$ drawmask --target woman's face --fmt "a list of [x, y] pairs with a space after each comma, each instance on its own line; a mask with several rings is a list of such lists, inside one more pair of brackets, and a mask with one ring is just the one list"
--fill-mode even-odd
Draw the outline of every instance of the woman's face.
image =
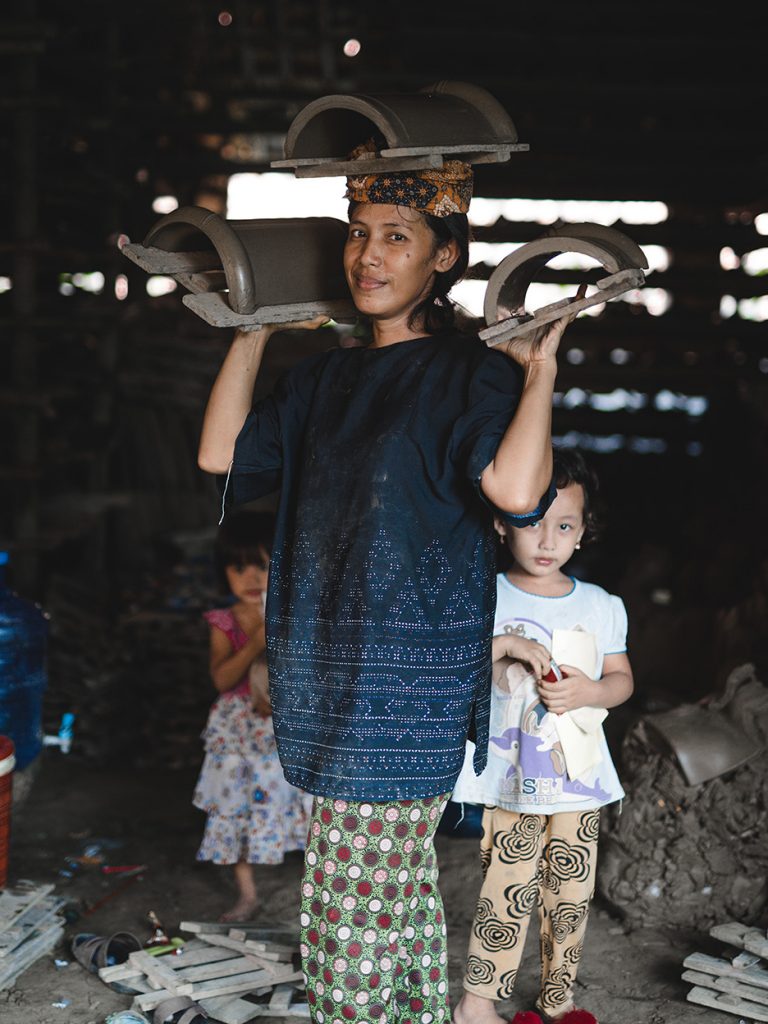
[[410, 208], [384, 204], [360, 203], [353, 212], [344, 253], [344, 271], [355, 305], [361, 313], [379, 321], [406, 321], [411, 310], [429, 294], [435, 272], [448, 271], [458, 257], [458, 248], [454, 242], [439, 246], [424, 217]]

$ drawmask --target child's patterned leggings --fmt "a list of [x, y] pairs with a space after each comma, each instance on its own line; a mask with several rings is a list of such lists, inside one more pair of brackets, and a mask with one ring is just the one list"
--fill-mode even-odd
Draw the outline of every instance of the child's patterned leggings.
[[469, 992], [494, 1001], [511, 997], [522, 955], [528, 923], [534, 906], [538, 908], [541, 961], [541, 986], [536, 1008], [554, 1017], [572, 1007], [572, 990], [580, 960], [590, 901], [594, 891], [599, 811], [567, 812], [544, 815], [510, 812], [494, 806], [484, 809], [481, 854], [484, 877], [470, 939], [464, 987]]
[[450, 1020], [447, 974], [446, 931], [442, 903], [438, 889], [433, 837], [447, 798], [439, 796], [425, 799], [387, 803], [357, 802], [328, 798], [315, 798], [308, 840], [301, 902], [301, 952], [312, 1018], [318, 1024], [346, 1024], [350, 1022], [420, 1024]]

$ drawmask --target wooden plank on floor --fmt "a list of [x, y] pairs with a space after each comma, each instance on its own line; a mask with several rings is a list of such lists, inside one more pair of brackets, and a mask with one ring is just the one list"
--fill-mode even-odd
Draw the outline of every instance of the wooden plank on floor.
[[237, 952], [207, 943], [201, 943], [201, 948], [192, 949], [188, 953], [185, 946], [182, 954], [167, 957], [163, 954], [163, 960], [174, 970], [182, 970], [188, 967], [224, 961], [238, 956]]
[[[162, 954], [162, 961], [164, 965], [175, 971], [180, 971], [187, 967], [230, 960], [239, 955], [231, 950], [213, 946], [207, 943], [200, 943], [198, 947], [189, 949], [190, 943], [181, 948], [185, 951], [181, 954], [170, 955]], [[107, 983], [114, 981], [123, 981], [144, 973], [132, 965], [129, 959], [126, 963], [109, 966], [99, 969], [99, 977]]]
[[747, 984], [753, 985], [762, 989], [768, 989], [768, 969], [758, 965], [740, 968], [734, 967], [729, 961], [699, 953], [694, 953], [684, 959], [683, 966], [690, 969], [700, 971], [704, 973], [736, 978]]
[[212, 944], [236, 951], [244, 955], [252, 956], [265, 970], [281, 971], [288, 965], [284, 962], [277, 961], [250, 947], [246, 942], [223, 935], [205, 934], [201, 932], [201, 937]]
[[688, 992], [686, 997], [689, 1002], [748, 1018], [754, 1021], [768, 1022], [768, 1007], [742, 999], [725, 992], [719, 993], [707, 988], [695, 986]]
[[205, 947], [207, 944], [196, 938], [192, 938], [184, 941], [183, 947], [178, 947], [185, 952], [191, 952]]
[[269, 1007], [270, 1011], [283, 1010], [289, 1008], [295, 992], [295, 986], [289, 983], [285, 983], [276, 986], [269, 1002]]
[[6, 956], [23, 941], [32, 936], [33, 932], [40, 931], [54, 919], [64, 905], [64, 899], [54, 896], [46, 896], [26, 908], [16, 920], [15, 924], [0, 934], [0, 959]]
[[[238, 975], [231, 979], [212, 980], [194, 984], [192, 992], [188, 994], [196, 1000], [216, 996], [248, 992], [255, 988], [271, 982], [301, 981], [304, 975], [299, 971], [274, 978], [271, 972], [264, 970], [258, 970], [246, 974]], [[172, 992], [162, 990], [135, 997], [133, 1003], [134, 1008], [142, 1010], [154, 1009], [163, 999], [172, 997]]]
[[203, 940], [213, 945], [233, 950], [243, 954], [249, 951], [244, 941], [230, 937], [229, 935], [213, 933], [200, 933]]
[[695, 971], [684, 971], [681, 979], [692, 984], [727, 992], [745, 999], [750, 1000], [768, 1006], [768, 992], [739, 982], [735, 979], [706, 974]]
[[245, 941], [262, 944], [265, 948], [278, 950], [280, 949], [293, 950], [298, 947], [300, 939], [299, 929], [249, 929], [240, 926], [236, 928], [230, 928], [229, 933], [230, 937]]
[[264, 959], [273, 961], [277, 963], [284, 963], [291, 962], [294, 955], [299, 952], [298, 947], [292, 947], [274, 946], [261, 941], [245, 940], [245, 946]]
[[21, 916], [36, 904], [50, 894], [54, 888], [54, 884], [37, 884], [28, 880], [21, 880], [11, 889], [0, 890], [0, 934], [13, 927]]
[[235, 955], [229, 959], [210, 964], [203, 964], [183, 969], [178, 975], [186, 982], [190, 981], [196, 984], [201, 981], [220, 978], [231, 977], [261, 969], [261, 964], [252, 957]]
[[22, 973], [42, 956], [49, 952], [62, 940], [64, 933], [64, 928], [62, 924], [55, 923], [38, 935], [31, 937], [24, 942], [1, 962], [0, 971], [0, 989], [12, 986], [18, 976]]
[[263, 942], [274, 942], [292, 946], [299, 945], [299, 928], [250, 928], [246, 925], [229, 926], [229, 934], [234, 938], [259, 939]]
[[708, 933], [713, 937], [764, 958], [768, 958], [768, 940], [764, 931], [758, 928], [747, 926], [734, 921], [712, 926]]
[[233, 928], [249, 930], [258, 929], [258, 924], [251, 922], [244, 922], [235, 924], [229, 923], [212, 922], [190, 921], [182, 921], [179, 925], [179, 930], [196, 934], [202, 933], [227, 935]]
[[[178, 992], [180, 984], [188, 986], [204, 980], [232, 977], [263, 968], [261, 963], [250, 955], [240, 955], [232, 950], [206, 945], [205, 949], [193, 950], [188, 959], [178, 956], [164, 956], [152, 959], [163, 961], [158, 966], [172, 972], [174, 987], [178, 994], [189, 994], [189, 992]], [[166, 985], [160, 983], [160, 973], [154, 969], [151, 975], [141, 966], [137, 966], [137, 960], [102, 968], [98, 972], [100, 978], [108, 984], [115, 981], [133, 985], [146, 976], [153, 980], [155, 989], [165, 989], [173, 992], [169, 979]], [[141, 964], [147, 963], [141, 958]]]
[[152, 984], [156, 985], [158, 989], [164, 989], [178, 996], [191, 994], [193, 986], [191, 982], [187, 982], [180, 977], [179, 973], [162, 963], [160, 957], [154, 957], [142, 950], [131, 952], [128, 961], [144, 974]]
[[107, 984], [114, 982], [127, 982], [144, 977], [143, 971], [133, 965], [129, 962], [112, 965], [98, 969], [98, 976]]
[[763, 958], [768, 959], [768, 939], [765, 934], [758, 929], [753, 929], [744, 937], [744, 947], [747, 952], [753, 953]]

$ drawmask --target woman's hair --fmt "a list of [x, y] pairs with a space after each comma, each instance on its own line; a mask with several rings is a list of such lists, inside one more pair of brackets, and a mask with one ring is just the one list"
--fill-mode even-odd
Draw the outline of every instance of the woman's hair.
[[599, 534], [601, 526], [598, 514], [599, 492], [599, 482], [596, 474], [578, 450], [555, 447], [553, 451], [553, 477], [557, 490], [561, 490], [573, 483], [581, 486], [584, 498], [583, 520], [584, 524], [583, 542], [593, 541]]
[[[434, 242], [433, 251], [453, 240], [457, 243], [459, 255], [453, 266], [446, 272], [436, 272], [432, 288], [428, 296], [414, 307], [408, 318], [408, 326], [414, 330], [419, 324], [430, 335], [452, 330], [455, 325], [455, 308], [448, 296], [449, 291], [466, 273], [469, 261], [470, 228], [467, 215], [462, 213], [452, 213], [442, 218], [414, 210], [422, 216], [433, 235]], [[352, 219], [357, 203], [351, 202], [349, 206], [349, 218]]]
[[252, 509], [242, 509], [227, 514], [218, 532], [216, 550], [218, 566], [222, 571], [228, 567], [236, 567], [239, 571], [249, 565], [262, 565], [264, 558], [262, 549], [271, 554], [274, 530], [274, 518], [271, 512]]
[[427, 297], [414, 307], [409, 316], [408, 325], [412, 330], [420, 322], [429, 335], [451, 330], [455, 325], [455, 308], [448, 296], [449, 291], [465, 274], [469, 261], [469, 252], [470, 230], [467, 214], [453, 213], [441, 218], [430, 214], [422, 214], [434, 237], [434, 250], [454, 239], [458, 245], [459, 256], [451, 268], [444, 272], [436, 272], [431, 291]]

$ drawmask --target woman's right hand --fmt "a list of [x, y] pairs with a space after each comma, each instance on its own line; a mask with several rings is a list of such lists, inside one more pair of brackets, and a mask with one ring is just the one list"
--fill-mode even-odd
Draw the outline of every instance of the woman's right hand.
[[265, 340], [278, 331], [303, 329], [314, 330], [331, 322], [327, 314], [318, 314], [313, 317], [305, 320], [282, 323], [267, 324], [250, 329], [235, 328], [234, 341], [239, 341], [246, 338], [255, 340], [264, 338]]

